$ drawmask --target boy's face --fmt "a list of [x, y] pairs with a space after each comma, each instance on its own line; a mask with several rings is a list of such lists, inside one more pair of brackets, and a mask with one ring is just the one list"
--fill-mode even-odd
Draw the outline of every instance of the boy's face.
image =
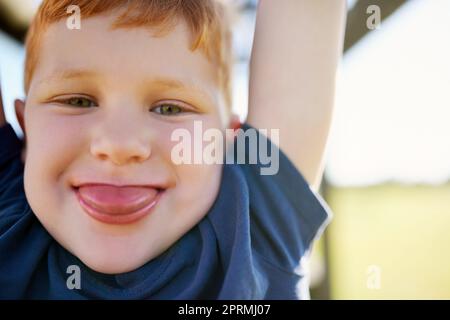
[[[172, 148], [179, 142], [171, 141], [171, 135], [175, 128], [184, 128], [193, 134], [194, 121], [202, 121], [203, 129], [212, 128], [224, 129], [222, 94], [216, 79], [216, 67], [199, 51], [192, 52], [188, 49], [191, 43], [190, 33], [184, 23], [179, 23], [167, 36], [156, 38], [151, 36], [149, 29], [140, 28], [109, 30], [114, 17], [101, 16], [82, 20], [81, 30], [69, 30], [64, 21], [51, 25], [43, 36], [38, 63], [30, 87], [25, 110], [25, 124], [27, 136], [27, 154], [25, 170], [25, 190], [30, 206], [43, 225], [56, 240], [94, 270], [105, 273], [121, 273], [135, 269], [164, 251], [203, 218], [212, 205], [218, 192], [221, 175], [221, 165], [175, 165], [171, 159]], [[100, 201], [122, 189], [125, 201], [141, 198], [152, 202], [152, 208], [145, 214], [128, 220], [121, 215], [116, 219], [114, 208], [106, 215], [106, 220], [89, 214], [79, 200], [80, 189], [75, 188], [84, 183], [108, 183], [118, 185], [153, 185], [144, 189], [84, 188], [84, 197]], [[106, 209], [98, 207], [98, 213]], [[92, 207], [101, 202], [92, 202]]]

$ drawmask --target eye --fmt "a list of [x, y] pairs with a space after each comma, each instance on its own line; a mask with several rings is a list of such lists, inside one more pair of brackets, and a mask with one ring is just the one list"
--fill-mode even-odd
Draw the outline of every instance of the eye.
[[185, 112], [184, 108], [180, 106], [173, 104], [162, 104], [152, 109], [152, 112], [155, 112], [159, 114], [169, 116], [178, 115]]
[[61, 101], [63, 103], [71, 106], [84, 108], [88, 108], [96, 105], [97, 104], [90, 99], [83, 97], [72, 97]]

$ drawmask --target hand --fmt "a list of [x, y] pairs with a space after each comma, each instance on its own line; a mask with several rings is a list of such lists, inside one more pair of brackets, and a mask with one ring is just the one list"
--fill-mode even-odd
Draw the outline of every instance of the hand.
[[19, 99], [15, 99], [14, 104], [16, 116], [19, 124], [24, 134], [23, 143], [23, 147], [21, 157], [23, 163], [25, 163], [26, 155], [26, 141], [27, 143], [26, 134], [24, 118], [25, 105], [25, 101]]
[[[25, 102], [19, 99], [16, 99], [14, 103], [16, 116], [24, 134], [23, 148], [21, 156], [22, 162], [25, 163], [26, 155], [26, 134], [24, 122], [24, 116]], [[2, 94], [1, 89], [1, 83], [0, 86], [0, 127], [2, 127], [7, 124], [6, 118], [4, 110]]]
[[6, 119], [3, 106], [2, 98], [1, 85], [0, 87], [0, 127], [3, 127], [6, 123]]

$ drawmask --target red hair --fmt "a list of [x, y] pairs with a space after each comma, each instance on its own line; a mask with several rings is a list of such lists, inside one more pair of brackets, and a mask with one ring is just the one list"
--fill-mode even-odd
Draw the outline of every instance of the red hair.
[[227, 105], [231, 107], [231, 83], [232, 55], [231, 34], [226, 8], [216, 0], [44, 0], [40, 6], [36, 15], [32, 22], [26, 38], [26, 53], [24, 82], [26, 94], [28, 92], [31, 80], [38, 61], [41, 38], [50, 24], [69, 17], [66, 9], [72, 5], [79, 6], [82, 18], [88, 18], [107, 13], [117, 9], [126, 9], [116, 18], [112, 28], [156, 27], [155, 36], [160, 36], [172, 29], [177, 18], [182, 18], [187, 24], [192, 36], [191, 51], [199, 49], [204, 53], [209, 60], [217, 65], [219, 81], [222, 87]]

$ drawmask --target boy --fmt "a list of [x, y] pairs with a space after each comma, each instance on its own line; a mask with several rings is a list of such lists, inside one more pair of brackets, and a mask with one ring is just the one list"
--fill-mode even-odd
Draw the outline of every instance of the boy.
[[[303, 257], [307, 256], [313, 240], [327, 221], [328, 208], [314, 192], [320, 181], [323, 153], [330, 121], [334, 87], [334, 75], [340, 51], [345, 8], [344, 1], [310, 0], [260, 1], [251, 66], [249, 113], [244, 129], [247, 133], [256, 128], [280, 128], [280, 149], [279, 173], [267, 176], [260, 175], [261, 164], [175, 164], [173, 160], [173, 132], [181, 129], [194, 135], [194, 124], [201, 122], [203, 130], [236, 128], [236, 118], [230, 114], [230, 85], [231, 49], [229, 33], [220, 4], [212, 0], [186, 0], [182, 1], [138, 0], [130, 1], [44, 0], [28, 33], [25, 78], [26, 103], [16, 101], [16, 114], [28, 141], [24, 167], [20, 160], [22, 144], [8, 125], [2, 125], [0, 134], [0, 298], [84, 299], [293, 299], [306, 297]], [[71, 30], [66, 26], [67, 7], [77, 5], [81, 14], [81, 30]], [[261, 134], [258, 140], [272, 144]]]

